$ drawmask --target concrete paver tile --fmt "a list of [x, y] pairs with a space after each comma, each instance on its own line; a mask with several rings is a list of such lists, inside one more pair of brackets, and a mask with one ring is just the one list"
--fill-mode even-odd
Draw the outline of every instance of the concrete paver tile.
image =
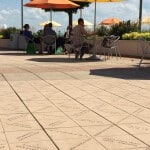
[[66, 116], [61, 112], [52, 112], [50, 113], [34, 113], [35, 117], [37, 118], [44, 128], [50, 128], [48, 129], [55, 128], [66, 128], [73, 127], [77, 127], [78, 125], [69, 118]]
[[[34, 104], [36, 105], [31, 105], [28, 103], [27, 106], [30, 110], [31, 112], [35, 113], [36, 112], [40, 112], [38, 113], [42, 112], [40, 113], [48, 112], [46, 113], [55, 112], [59, 111], [59, 109], [55, 107], [55, 106], [51, 104], [45, 105], [46, 103], [44, 105], [44, 101], [42, 104], [41, 102], [41, 105], [36, 104], [38, 105]], [[28, 102], [32, 102], [37, 103], [34, 101], [28, 101]]]
[[46, 100], [46, 98], [45, 98], [37, 91], [31, 91], [29, 92], [17, 92], [19, 96], [20, 96], [23, 101], [40, 101], [38, 100], [42, 101], [40, 100]]
[[84, 111], [86, 112], [78, 113], [71, 115], [69, 114], [71, 118], [75, 121], [81, 126], [90, 126], [107, 125], [111, 123], [109, 122], [103, 118], [94, 113], [90, 111]]
[[130, 149], [134, 148], [134, 149], [142, 147], [146, 147], [148, 145], [145, 145], [145, 144], [134, 137], [130, 135], [126, 132], [125, 132], [122, 130], [116, 127], [113, 127], [103, 132], [95, 138], [102, 143], [109, 149], [113, 150], [118, 149], [118, 150], [121, 149]]
[[65, 150], [72, 149], [79, 146], [83, 143], [89, 139], [90, 139], [89, 135], [80, 128], [79, 127], [75, 127], [73, 128], [65, 128], [51, 129], [47, 129], [48, 134], [51, 135], [51, 136], [56, 143], [57, 143], [61, 150]]
[[2, 125], [1, 118], [0, 116], [0, 133], [3, 132], [4, 132]]
[[11, 150], [25, 150], [23, 149], [27, 150], [25, 149], [40, 150], [57, 150], [57, 149], [52, 142], [48, 141], [44, 141], [40, 140], [42, 141], [32, 142], [33, 141], [22, 143], [18, 143], [10, 144], [10, 146]]
[[0, 149], [3, 150], [9, 150], [9, 147], [6, 139], [5, 134], [0, 132]]
[[60, 72], [54, 71], [56, 72], [50, 72], [38, 73], [39, 76], [45, 80], [61, 80], [68, 79], [72, 79], [72, 77]]
[[51, 100], [52, 100], [55, 99], [53, 100], [58, 99], [68, 99], [69, 97], [69, 96], [59, 91], [58, 91], [54, 93], [48, 92], [42, 92], [43, 95], [47, 98]]
[[123, 124], [119, 125], [119, 126], [130, 133], [134, 135], [137, 134], [150, 134], [150, 124], [146, 123], [135, 123], [137, 124], [133, 123], [135, 124], [127, 123], [129, 124]]
[[1, 121], [5, 132], [11, 131], [32, 130], [37, 129], [41, 129], [41, 128], [33, 118], [30, 114], [14, 114], [12, 115], [0, 115]]
[[139, 123], [144, 123], [144, 120], [137, 118], [133, 116], [127, 116], [127, 117], [118, 123], [119, 124], [139, 124], [137, 123], [141, 124]]
[[35, 142], [46, 141], [50, 141], [46, 134], [42, 131], [44, 130], [28, 130], [26, 131], [21, 131], [9, 132], [5, 132], [6, 134], [6, 138], [7, 136], [8, 141], [10, 144], [19, 143], [26, 143]]

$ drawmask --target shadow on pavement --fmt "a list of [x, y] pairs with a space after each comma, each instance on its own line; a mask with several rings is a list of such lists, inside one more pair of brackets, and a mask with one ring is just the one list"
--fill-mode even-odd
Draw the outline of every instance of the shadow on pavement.
[[[15, 56], [30, 56], [27, 54], [23, 51], [19, 51], [13, 52], [8, 51], [4, 52], [0, 52], [0, 55]], [[35, 54], [34, 53], [34, 55], [35, 55]]]
[[150, 80], [150, 67], [145, 67], [137, 68], [137, 66], [134, 68], [114, 68], [98, 69], [90, 70], [90, 75], [102, 76], [107, 77], [117, 78], [124, 79], [129, 79], [127, 80], [131, 79], [134, 80], [134, 79], [138, 80], [136, 79], [143, 80]]
[[56, 62], [61, 63], [59, 62], [63, 63], [67, 63], [65, 62], [70, 63], [76, 63], [91, 62], [95, 62], [100, 60], [93, 60], [81, 59], [83, 60], [77, 59], [77, 60], [74, 58], [68, 58], [66, 55], [66, 58], [60, 58], [62, 57], [58, 58], [60, 57], [50, 58], [36, 58], [26, 59], [30, 61], [43, 62]]

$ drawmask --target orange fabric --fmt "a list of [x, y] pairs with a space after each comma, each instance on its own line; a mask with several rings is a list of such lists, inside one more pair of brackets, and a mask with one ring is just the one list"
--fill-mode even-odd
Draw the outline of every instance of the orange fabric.
[[72, 0], [72, 1], [76, 2], [74, 1], [81, 2], [120, 2], [124, 0]]
[[113, 18], [109, 18], [104, 20], [99, 24], [106, 25], [108, 25], [117, 24], [123, 21], [119, 20], [121, 19]]
[[30, 7], [34, 7], [38, 8], [49, 9], [47, 8], [54, 9], [52, 8], [56, 9], [60, 9], [73, 8], [79, 7], [80, 6], [68, 0], [34, 0], [30, 2], [25, 4], [24, 6]]

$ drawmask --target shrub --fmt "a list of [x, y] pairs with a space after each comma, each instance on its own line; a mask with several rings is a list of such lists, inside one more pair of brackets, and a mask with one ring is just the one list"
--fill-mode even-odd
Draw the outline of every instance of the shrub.
[[96, 31], [98, 35], [102, 36], [113, 35], [120, 36], [120, 39], [122, 39], [122, 35], [126, 33], [135, 32], [139, 31], [138, 30], [138, 26], [137, 23], [131, 23], [130, 20], [126, 22], [121, 22], [121, 23], [110, 26], [110, 28], [103, 26], [101, 26], [101, 27], [96, 30], [98, 31]]
[[3, 29], [5, 28], [0, 29], [0, 35], [2, 35], [2, 38], [5, 39], [9, 39], [10, 38], [10, 34], [13, 33], [17, 33], [18, 31], [18, 34], [20, 30], [15, 28], [16, 27], [10, 27], [6, 29]]
[[108, 27], [104, 26], [100, 26], [98, 29], [97, 27], [96, 34], [100, 36], [105, 36], [109, 35], [110, 29]]
[[120, 39], [122, 39], [122, 35], [126, 33], [135, 32], [139, 31], [138, 30], [138, 26], [137, 23], [131, 23], [130, 20], [129, 21], [120, 23], [118, 24], [112, 25], [110, 31], [110, 35], [113, 35], [120, 36]]
[[136, 40], [140, 37], [145, 38], [145, 39], [150, 41], [150, 32], [144, 32], [140, 33], [136, 32], [132, 32], [130, 33], [126, 33], [122, 35], [122, 39], [128, 40], [132, 40], [130, 39], [135, 40]]

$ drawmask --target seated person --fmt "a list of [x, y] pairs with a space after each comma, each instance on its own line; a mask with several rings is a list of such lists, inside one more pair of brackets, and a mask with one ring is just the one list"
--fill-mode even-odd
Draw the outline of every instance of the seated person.
[[[52, 23], [48, 23], [50, 24], [46, 24], [44, 27], [43, 34], [44, 37], [48, 35], [53, 35], [51, 36], [57, 37], [57, 36], [56, 32], [52, 29]], [[48, 54], [52, 54], [53, 52], [52, 46], [51, 45], [49, 51], [48, 49]]]
[[52, 23], [47, 24], [49, 25], [45, 25], [44, 30], [44, 34], [43, 32], [44, 36], [49, 35], [57, 36], [56, 32], [52, 29]]
[[30, 29], [29, 24], [26, 24], [24, 25], [23, 36], [25, 36], [27, 42], [33, 42], [33, 36], [31, 31], [29, 31], [29, 27]]
[[92, 32], [91, 34], [87, 33], [87, 32], [84, 28], [84, 20], [81, 18], [79, 18], [78, 21], [78, 25], [73, 28], [72, 33], [72, 43], [75, 48], [75, 54], [76, 52], [75, 56], [76, 60], [80, 54], [80, 58], [81, 60], [84, 54], [84, 49], [82, 49], [82, 46], [88, 44], [84, 42], [84, 36], [94, 35]]
[[64, 36], [66, 40], [66, 43], [71, 43], [70, 38], [72, 34], [72, 26], [70, 24], [67, 28], [66, 32], [65, 32]]
[[30, 43], [35, 43], [37, 48], [37, 44], [39, 44], [40, 45], [38, 49], [39, 54], [42, 54], [41, 42], [39, 38], [34, 38], [31, 31], [29, 31], [30, 27], [29, 24], [25, 24], [24, 27], [24, 31], [23, 29], [22, 35], [25, 36], [26, 41]]

